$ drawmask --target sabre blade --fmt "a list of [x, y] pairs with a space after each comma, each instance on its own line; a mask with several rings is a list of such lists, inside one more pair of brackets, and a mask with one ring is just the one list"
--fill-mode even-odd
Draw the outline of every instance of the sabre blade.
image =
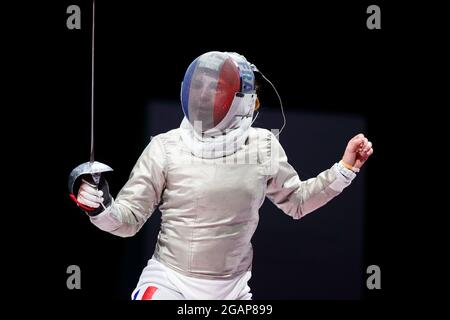
[[91, 141], [90, 158], [90, 162], [93, 163], [94, 161], [94, 65], [95, 43], [95, 0], [93, 0], [92, 13], [92, 33], [91, 56]]

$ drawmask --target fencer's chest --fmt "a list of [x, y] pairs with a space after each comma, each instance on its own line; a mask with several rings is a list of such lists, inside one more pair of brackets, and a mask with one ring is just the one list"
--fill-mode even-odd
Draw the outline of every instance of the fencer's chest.
[[[191, 213], [206, 212], [204, 219], [209, 217], [216, 219], [227, 218], [245, 220], [256, 212], [265, 196], [265, 180], [264, 171], [256, 158], [251, 159], [248, 152], [243, 152], [234, 158], [212, 159], [196, 159], [180, 156], [175, 161], [171, 161], [166, 178], [166, 199], [172, 203], [174, 199], [180, 205], [190, 209]], [[173, 197], [181, 197], [178, 201]]]

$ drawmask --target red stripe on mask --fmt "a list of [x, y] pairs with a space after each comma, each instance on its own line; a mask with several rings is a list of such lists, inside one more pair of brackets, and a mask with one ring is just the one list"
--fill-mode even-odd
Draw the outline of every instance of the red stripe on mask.
[[214, 127], [225, 117], [229, 110], [235, 95], [239, 91], [240, 87], [240, 81], [239, 72], [236, 66], [233, 62], [231, 57], [224, 62], [220, 71], [216, 92], [214, 100]]

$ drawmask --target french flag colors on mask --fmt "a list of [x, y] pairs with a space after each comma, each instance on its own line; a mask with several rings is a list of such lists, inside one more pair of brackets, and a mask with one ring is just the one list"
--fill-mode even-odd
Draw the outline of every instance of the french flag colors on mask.
[[[181, 100], [183, 111], [186, 117], [193, 126], [196, 121], [201, 121], [202, 130], [205, 131], [214, 127], [224, 118], [229, 111], [236, 93], [241, 92], [248, 92], [254, 89], [253, 72], [251, 72], [248, 62], [242, 57], [240, 62], [230, 54], [226, 53], [213, 51], [204, 54], [197, 58], [191, 63], [186, 72], [182, 83], [181, 94]], [[252, 81], [242, 81], [249, 79]]]

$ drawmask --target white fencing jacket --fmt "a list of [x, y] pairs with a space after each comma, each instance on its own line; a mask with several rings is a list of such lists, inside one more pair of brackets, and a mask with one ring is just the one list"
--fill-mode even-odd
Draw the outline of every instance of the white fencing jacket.
[[276, 137], [269, 130], [250, 127], [247, 141], [236, 153], [225, 157], [208, 159], [193, 156], [181, 138], [180, 128], [155, 136], [143, 152], [132, 171], [129, 179], [110, 206], [105, 211], [89, 219], [100, 229], [122, 237], [134, 236], [158, 206], [162, 214], [162, 220], [154, 257], [166, 266], [182, 274], [192, 277], [210, 279], [230, 279], [240, 275], [251, 269], [253, 254], [251, 240], [259, 220], [258, 211], [266, 196], [280, 209], [295, 219], [299, 219], [325, 204], [341, 192], [355, 178], [355, 173], [337, 163], [314, 178], [301, 182], [296, 171], [288, 162], [287, 156]]

